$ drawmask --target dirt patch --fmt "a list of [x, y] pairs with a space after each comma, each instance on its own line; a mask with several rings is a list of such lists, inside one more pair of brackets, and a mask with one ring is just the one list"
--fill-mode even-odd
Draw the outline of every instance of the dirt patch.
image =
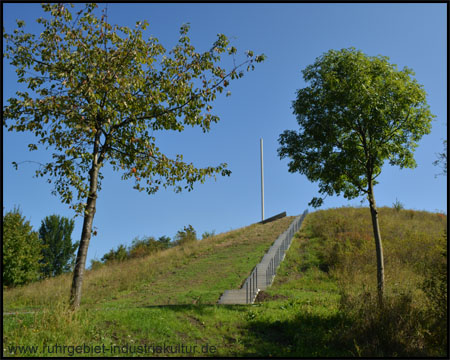
[[255, 300], [255, 302], [259, 303], [268, 301], [277, 300], [284, 300], [289, 298], [288, 296], [279, 294], [271, 295], [263, 291], [260, 291], [257, 296]]

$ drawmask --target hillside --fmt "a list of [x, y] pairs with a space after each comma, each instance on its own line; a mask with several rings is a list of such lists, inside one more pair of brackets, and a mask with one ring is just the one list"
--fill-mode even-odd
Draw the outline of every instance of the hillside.
[[[389, 348], [399, 355], [437, 355], [441, 349], [419, 333], [409, 347], [400, 341], [387, 349], [364, 342], [364, 321], [349, 310], [361, 308], [358, 295], [366, 294], [365, 303], [370, 304], [370, 294], [376, 281], [374, 247], [371, 236], [370, 215], [367, 208], [342, 208], [313, 212], [307, 216], [301, 230], [297, 233], [272, 286], [258, 296], [259, 302], [254, 305], [217, 305], [216, 301], [225, 289], [238, 288], [278, 235], [288, 227], [293, 218], [285, 218], [264, 225], [256, 224], [212, 237], [181, 248], [173, 248], [146, 258], [132, 260], [87, 272], [81, 310], [73, 315], [65, 309], [71, 276], [63, 276], [4, 292], [4, 311], [34, 309], [39, 311], [3, 317], [4, 354], [8, 355], [14, 350], [8, 346], [37, 346], [35, 356], [61, 356], [65, 355], [90, 356], [293, 356], [353, 356], [388, 355]], [[443, 233], [447, 225], [446, 215], [415, 211], [380, 208], [380, 224], [385, 250], [387, 292], [391, 300], [384, 316], [396, 316], [388, 309], [397, 309], [398, 315], [407, 318], [400, 312], [396, 298], [404, 299], [404, 294], [411, 294], [411, 302], [402, 302], [409, 315], [429, 308], [421, 286], [429, 273], [430, 264], [437, 265], [441, 260], [440, 251], [445, 240]], [[387, 328], [387, 336], [398, 330], [410, 337], [415, 325], [408, 323], [406, 329]], [[77, 354], [75, 348], [50, 348], [55, 344], [88, 345]], [[433, 335], [435, 324], [424, 323]], [[33, 356], [31, 347], [24, 350], [27, 356]], [[354, 333], [355, 337], [350, 339], [348, 333]]]

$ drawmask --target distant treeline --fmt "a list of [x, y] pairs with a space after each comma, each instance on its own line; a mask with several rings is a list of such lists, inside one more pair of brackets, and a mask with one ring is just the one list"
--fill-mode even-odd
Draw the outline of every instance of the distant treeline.
[[[71, 236], [74, 228], [74, 220], [57, 215], [51, 215], [44, 218], [38, 231], [35, 231], [22, 214], [19, 208], [15, 208], [3, 214], [3, 254], [2, 283], [4, 288], [13, 287], [56, 276], [73, 271], [79, 242], [72, 242]], [[156, 252], [198, 240], [196, 232], [192, 226], [189, 225], [178, 231], [173, 240], [167, 236], [162, 236], [157, 239], [151, 236], [145, 236], [141, 238], [136, 237], [129, 247], [121, 244], [116, 249], [112, 249], [99, 260], [91, 260], [91, 270], [103, 265], [128, 259], [143, 257]], [[202, 239], [214, 235], [214, 231], [203, 233]]]
[[[91, 269], [93, 270], [105, 265], [130, 259], [144, 257], [157, 252], [177, 246], [181, 246], [188, 243], [193, 242], [198, 240], [196, 232], [192, 225], [189, 225], [178, 231], [173, 240], [167, 236], [162, 236], [157, 239], [152, 236], [137, 237], [133, 239], [132, 244], [128, 247], [122, 244], [119, 245], [116, 249], [112, 249], [99, 260], [91, 260]], [[202, 234], [202, 239], [215, 235], [213, 230], [212, 232], [206, 232]]]

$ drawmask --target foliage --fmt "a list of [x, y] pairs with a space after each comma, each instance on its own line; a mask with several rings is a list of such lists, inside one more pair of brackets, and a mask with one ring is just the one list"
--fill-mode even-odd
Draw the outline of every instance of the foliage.
[[[279, 138], [280, 147], [278, 151], [280, 158], [290, 157], [289, 171], [304, 174], [310, 181], [319, 182], [319, 193], [324, 195], [343, 194], [345, 198], [351, 199], [364, 194], [369, 194], [369, 186], [377, 183], [375, 179], [379, 176], [382, 166], [386, 160], [392, 165], [411, 168], [417, 166], [413, 156], [413, 152], [422, 136], [430, 132], [432, 115], [426, 102], [426, 94], [421, 85], [413, 78], [414, 72], [406, 67], [400, 71], [383, 56], [368, 56], [354, 48], [338, 50], [331, 50], [320, 57], [303, 71], [303, 77], [310, 85], [298, 91], [293, 107], [300, 128], [298, 132], [290, 130], [284, 131]], [[309, 205], [320, 206], [324, 198], [313, 197]]]
[[215, 231], [214, 230], [210, 232], [206, 231], [202, 234], [202, 239], [207, 239], [205, 238], [211, 237], [215, 235]]
[[93, 270], [97, 270], [101, 268], [101, 267], [106, 264], [100, 260], [96, 259], [91, 259], [90, 269]]
[[170, 243], [170, 238], [166, 236], [162, 236], [157, 240], [151, 236], [145, 236], [141, 238], [137, 237], [132, 240], [132, 244], [128, 247], [121, 244], [116, 249], [112, 249], [101, 258], [101, 261], [95, 260], [91, 260], [91, 269], [100, 268], [102, 264], [109, 264], [118, 261], [122, 261], [137, 258], [145, 257], [159, 251], [167, 249], [174, 245]]
[[4, 287], [22, 285], [30, 282], [35, 281], [39, 278], [40, 268], [39, 262], [42, 257], [42, 245], [38, 237], [38, 233], [33, 230], [29, 222], [22, 215], [17, 207], [12, 211], [8, 211], [3, 217], [3, 251], [2, 282]]
[[403, 209], [404, 209], [404, 205], [397, 199], [396, 200], [393, 204], [394, 205], [392, 205], [395, 210], [399, 211]]
[[438, 159], [433, 162], [433, 165], [442, 167], [443, 172], [439, 175], [444, 175], [444, 177], [447, 173], [447, 140], [444, 140], [443, 143], [444, 147], [444, 151], [443, 152], [438, 154]]
[[[85, 215], [71, 289], [71, 306], [74, 310], [80, 307], [85, 265], [93, 224], [98, 193], [101, 189], [102, 169], [108, 162], [114, 171], [123, 171], [122, 179], [135, 179], [134, 189], [152, 194], [158, 191], [160, 187], [174, 187], [175, 191], [192, 190], [194, 184], [217, 174], [224, 176], [230, 175], [226, 162], [214, 167], [197, 168], [191, 163], [184, 162], [182, 153], [170, 159], [156, 145], [156, 132], [166, 130], [183, 131], [186, 126], [199, 127], [205, 132], [209, 131], [211, 124], [219, 121], [219, 117], [211, 113], [213, 100], [233, 81], [244, 76], [243, 67], [253, 71], [255, 63], [262, 62], [266, 56], [247, 51], [245, 60], [239, 63], [235, 58], [237, 51], [224, 34], [219, 34], [209, 51], [197, 52], [188, 37], [189, 24], [181, 25], [178, 44], [169, 53], [153, 36], [144, 41], [143, 34], [148, 25], [148, 21], [138, 21], [134, 29], [108, 24], [106, 9], [101, 17], [95, 15], [96, 3], [88, 3], [74, 15], [65, 4], [43, 3], [42, 7], [52, 19], [40, 18], [36, 21], [44, 28], [39, 37], [24, 31], [24, 21], [17, 20], [17, 27], [12, 34], [2, 30], [5, 45], [3, 55], [15, 67], [19, 83], [24, 83], [32, 93], [19, 90], [3, 109], [3, 126], [10, 131], [31, 131], [39, 140], [28, 145], [31, 152], [43, 146], [52, 148], [54, 161], [41, 164], [35, 176], [48, 176], [48, 182], [55, 184], [53, 191], [79, 215]], [[221, 58], [224, 53], [231, 56], [234, 64], [229, 69], [221, 68]], [[124, 258], [125, 248], [110, 256]]]
[[76, 249], [78, 248], [79, 242], [72, 243], [71, 237], [74, 227], [74, 220], [56, 215], [52, 215], [46, 217], [42, 222], [39, 231], [39, 238], [44, 246], [42, 252], [43, 257], [41, 261], [42, 267], [42, 273], [44, 277], [61, 275], [64, 272], [69, 272], [73, 270]]
[[155, 252], [162, 250], [162, 242], [157, 241], [154, 237], [144, 237], [140, 239], [136, 237], [132, 242], [132, 244], [128, 251], [128, 258], [143, 257]]
[[183, 245], [197, 240], [197, 237], [196, 232], [192, 226], [193, 225], [187, 225], [189, 226], [185, 226], [183, 230], [179, 230], [176, 235], [175, 234], [174, 241], [175, 245]]
[[447, 233], [445, 229], [444, 235], [441, 242], [436, 245], [436, 250], [439, 255], [434, 263], [426, 263], [425, 270], [425, 278], [421, 286], [426, 296], [428, 302], [427, 313], [429, 325], [429, 332], [427, 332], [426, 340], [433, 349], [436, 349], [436, 354], [444, 353], [448, 348], [448, 289], [447, 244]]
[[171, 240], [170, 237], [166, 236], [162, 236], [158, 238], [158, 242], [160, 243], [162, 248], [165, 249], [169, 248], [174, 244], [171, 244]]
[[98, 174], [100, 190], [102, 175], [100, 169], [108, 162], [115, 171], [122, 171], [122, 179], [134, 178], [136, 190], [154, 193], [161, 187], [174, 186], [176, 191], [182, 191], [179, 181], [185, 182], [185, 189], [191, 190], [194, 183], [216, 174], [229, 175], [225, 162], [215, 167], [195, 168], [193, 164], [184, 162], [181, 153], [171, 160], [156, 145], [155, 132], [163, 130], [183, 131], [186, 126], [198, 126], [205, 132], [209, 131], [211, 124], [219, 121], [219, 117], [211, 113], [211, 102], [234, 80], [244, 76], [243, 67], [247, 66], [247, 71], [254, 69], [254, 64], [264, 60], [264, 55], [255, 55], [249, 50], [244, 61], [228, 70], [219, 66], [223, 53], [235, 58], [237, 51], [221, 33], [208, 51], [197, 53], [188, 36], [190, 24], [181, 25], [179, 42], [169, 53], [153, 36], [144, 41], [143, 34], [148, 25], [147, 21], [137, 22], [135, 29], [108, 24], [106, 12], [100, 18], [95, 15], [96, 3], [89, 3], [74, 15], [66, 4], [42, 4], [43, 8], [53, 19], [40, 18], [36, 21], [44, 28], [40, 36], [24, 32], [25, 22], [17, 20], [17, 29], [11, 34], [2, 31], [5, 44], [4, 55], [16, 69], [19, 83], [25, 84], [33, 92], [17, 91], [17, 97], [9, 99], [3, 110], [3, 125], [10, 131], [31, 131], [39, 140], [28, 145], [31, 152], [43, 146], [53, 149], [53, 162], [41, 165], [35, 176], [54, 178], [54, 194], [59, 194], [63, 202], [71, 205], [79, 215], [84, 213], [90, 185], [88, 175]]
[[127, 250], [125, 246], [121, 244], [117, 247], [117, 249], [116, 250], [112, 249], [101, 258], [102, 261], [106, 263], [108, 262], [112, 262], [116, 261], [120, 262], [126, 260], [128, 256]]
[[340, 309], [342, 313], [351, 324], [351, 329], [343, 329], [339, 335], [342, 342], [346, 344], [348, 348], [353, 348], [354, 356], [365, 357], [409, 357], [426, 356], [423, 326], [424, 320], [422, 312], [413, 306], [413, 299], [410, 293], [388, 296], [384, 300], [382, 309], [378, 306], [376, 297], [370, 291], [353, 297], [343, 292], [340, 303]]

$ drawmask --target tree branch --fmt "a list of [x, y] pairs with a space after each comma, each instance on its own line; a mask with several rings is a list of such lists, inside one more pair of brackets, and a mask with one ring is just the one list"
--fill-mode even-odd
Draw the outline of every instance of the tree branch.
[[413, 106], [411, 106], [408, 111], [408, 113], [405, 119], [401, 121], [399, 125], [392, 131], [387, 135], [385, 139], [381, 139], [380, 145], [382, 145], [388, 142], [394, 135], [397, 130], [401, 128], [401, 127], [409, 118], [412, 107]]

